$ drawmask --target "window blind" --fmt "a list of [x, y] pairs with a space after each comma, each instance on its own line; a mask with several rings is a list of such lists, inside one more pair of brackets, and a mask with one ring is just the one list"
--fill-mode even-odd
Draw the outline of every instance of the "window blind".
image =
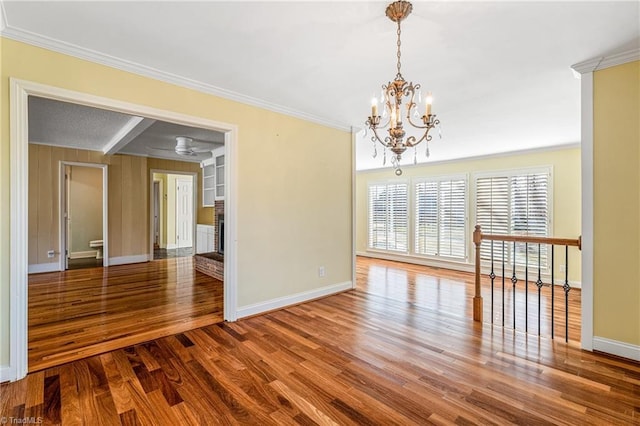
[[456, 179], [454, 180], [424, 181], [416, 183], [414, 187], [415, 195], [415, 245], [414, 250], [418, 254], [459, 258], [466, 258], [466, 179]]
[[373, 184], [369, 186], [369, 248], [395, 251], [406, 252], [408, 248], [408, 187], [406, 183], [395, 183], [393, 184]]
[[[548, 198], [549, 172], [544, 172], [523, 174], [506, 174], [502, 176], [480, 177], [476, 179], [476, 223], [482, 226], [482, 233], [506, 235], [548, 236], [549, 228], [549, 213]], [[524, 265], [526, 255], [525, 244], [516, 244], [516, 265]], [[538, 263], [538, 246], [529, 244], [529, 265], [536, 267]], [[481, 260], [491, 260], [491, 242], [483, 241], [481, 248]], [[502, 242], [493, 242], [493, 256], [496, 261], [502, 260]], [[505, 259], [510, 265], [513, 261], [513, 243], [505, 243]], [[547, 267], [547, 245], [541, 246], [540, 261], [542, 267]]]

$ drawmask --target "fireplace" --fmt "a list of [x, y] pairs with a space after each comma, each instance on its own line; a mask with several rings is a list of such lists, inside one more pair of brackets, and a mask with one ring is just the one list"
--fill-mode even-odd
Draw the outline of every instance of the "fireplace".
[[217, 223], [218, 225], [217, 233], [218, 235], [217, 241], [217, 245], [216, 249], [218, 253], [223, 254], [224, 254], [224, 215], [218, 215]]

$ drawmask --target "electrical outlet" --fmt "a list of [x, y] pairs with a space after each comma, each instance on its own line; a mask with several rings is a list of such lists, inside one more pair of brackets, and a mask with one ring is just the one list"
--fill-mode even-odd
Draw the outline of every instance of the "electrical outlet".
[[566, 265], [562, 264], [560, 266], [560, 271], [561, 273], [565, 273], [566, 271]]
[[55, 251], [53, 250], [49, 250], [47, 253], [48, 258], [53, 258], [55, 255]]
[[325, 277], [326, 273], [325, 267], [324, 266], [320, 266], [318, 269], [318, 275], [320, 278]]

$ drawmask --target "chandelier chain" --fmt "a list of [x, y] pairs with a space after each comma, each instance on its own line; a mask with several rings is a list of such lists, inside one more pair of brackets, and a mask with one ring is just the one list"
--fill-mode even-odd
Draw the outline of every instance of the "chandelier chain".
[[398, 20], [397, 23], [397, 74], [396, 78], [400, 77], [402, 77], [401, 72], [401, 20]]

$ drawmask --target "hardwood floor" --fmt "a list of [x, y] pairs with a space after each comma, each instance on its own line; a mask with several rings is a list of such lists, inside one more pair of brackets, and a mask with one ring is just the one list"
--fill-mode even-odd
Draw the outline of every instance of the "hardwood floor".
[[[359, 257], [357, 263], [358, 288], [368, 292], [396, 300], [414, 304], [448, 314], [472, 319], [475, 274], [436, 268], [427, 268], [423, 266]], [[532, 334], [538, 334], [538, 294], [534, 275], [530, 274], [527, 293], [524, 280], [518, 280], [514, 300], [512, 284], [510, 276], [505, 278], [504, 321], [506, 328], [513, 329], [513, 308], [515, 299], [516, 316], [516, 330], [525, 331], [525, 327]], [[579, 345], [581, 330], [581, 290], [573, 287], [569, 292], [569, 340]], [[554, 291], [554, 322], [555, 338], [565, 340], [565, 296], [561, 286], [556, 285]], [[551, 287], [545, 286], [541, 289], [540, 302], [540, 335], [551, 336]], [[496, 277], [494, 283], [494, 301], [493, 318], [495, 326], [502, 325], [502, 277]], [[489, 276], [483, 274], [482, 279], [483, 315], [486, 323], [491, 323], [491, 282]], [[525, 293], [527, 294], [528, 319], [525, 323]]]
[[[467, 309], [468, 301], [455, 302], [458, 293], [466, 300], [466, 282], [458, 283], [464, 290], [454, 289], [457, 278], [445, 271], [416, 267], [404, 290], [399, 284], [403, 265], [358, 259], [358, 289], [234, 323], [223, 323], [173, 335], [33, 373], [20, 382], [0, 385], [0, 412], [2, 416], [43, 418], [45, 424], [124, 424], [192, 425], [217, 424], [329, 424], [390, 425], [429, 424], [532, 424], [583, 425], [640, 424], [640, 364], [579, 350], [576, 345], [479, 324], [458, 313], [457, 304]], [[420, 288], [422, 281], [440, 280], [440, 295]], [[440, 302], [446, 308], [440, 313], [431, 304]], [[452, 294], [445, 297], [445, 286]]]
[[29, 279], [29, 305], [28, 318], [29, 336], [28, 365], [31, 372], [116, 349], [196, 328], [217, 323], [223, 321], [223, 283], [194, 270], [193, 258], [179, 258], [105, 268], [94, 268], [52, 273], [31, 275]]

